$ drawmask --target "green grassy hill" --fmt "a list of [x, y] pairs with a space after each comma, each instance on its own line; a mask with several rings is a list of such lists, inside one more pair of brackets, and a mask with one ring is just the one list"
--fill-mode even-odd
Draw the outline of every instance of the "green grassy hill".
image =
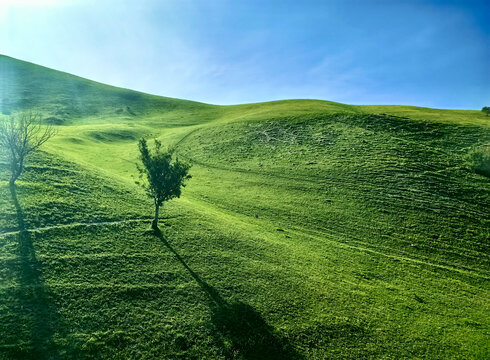
[[[33, 358], [278, 359], [364, 358], [483, 359], [489, 357], [490, 233], [489, 161], [490, 121], [480, 111], [453, 111], [401, 106], [354, 106], [317, 100], [295, 100], [231, 106], [218, 106], [149, 95], [104, 85], [0, 55], [0, 120], [30, 108], [42, 112], [48, 122], [56, 125], [59, 133], [34, 156], [14, 192], [9, 188], [5, 160], [0, 158], [0, 359]], [[192, 177], [181, 198], [164, 205], [160, 237], [148, 232], [153, 206], [135, 184], [138, 139], [143, 136], [154, 137], [175, 148], [178, 156], [193, 164]]]

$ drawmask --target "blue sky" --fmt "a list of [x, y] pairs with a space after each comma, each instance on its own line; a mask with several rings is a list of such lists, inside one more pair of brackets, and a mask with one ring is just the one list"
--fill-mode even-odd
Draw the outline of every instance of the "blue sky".
[[368, 1], [297, 1], [211, 0], [207, 1], [175, 0], [160, 1], [152, 0], [127, 1], [123, 0], [0, 0], [0, 53], [102, 82], [155, 94], [219, 104], [228, 104], [297, 98], [316, 98], [354, 104], [402, 104], [446, 108], [479, 109], [490, 102], [490, 1]]

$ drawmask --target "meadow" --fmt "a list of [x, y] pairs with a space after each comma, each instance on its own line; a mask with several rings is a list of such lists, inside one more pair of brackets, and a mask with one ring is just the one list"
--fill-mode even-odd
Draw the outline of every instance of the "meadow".
[[[229, 106], [220, 106], [155, 96], [112, 87], [0, 55], [0, 120], [30, 108], [40, 112], [59, 132], [30, 161], [16, 188], [9, 188], [5, 156], [0, 163], [0, 358], [203, 359], [484, 359], [489, 357], [490, 203], [489, 191], [490, 119], [479, 111], [445, 110], [400, 106], [356, 106], [316, 100], [293, 100]], [[192, 164], [191, 179], [180, 198], [163, 206], [159, 234], [148, 231], [153, 213], [152, 203], [137, 185], [138, 138], [157, 138], [175, 150], [178, 157]]]

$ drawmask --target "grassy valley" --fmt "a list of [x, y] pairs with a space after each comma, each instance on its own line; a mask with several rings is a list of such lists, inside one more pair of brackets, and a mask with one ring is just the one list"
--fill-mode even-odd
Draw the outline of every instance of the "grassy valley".
[[[418, 358], [484, 359], [489, 357], [489, 263], [490, 207], [488, 167], [490, 132], [489, 118], [479, 111], [443, 110], [401, 106], [356, 106], [316, 100], [293, 100], [230, 106], [219, 106], [155, 96], [112, 87], [0, 55], [0, 120], [27, 110], [38, 110], [59, 132], [32, 159], [14, 191], [9, 186], [5, 157], [0, 163], [0, 359], [100, 358], [105, 359], [152, 358], [185, 359], [387, 359]], [[148, 231], [153, 209], [151, 201], [135, 183], [139, 137], [157, 138], [175, 150], [178, 157], [192, 164], [192, 177], [180, 198], [163, 205], [160, 236]]]

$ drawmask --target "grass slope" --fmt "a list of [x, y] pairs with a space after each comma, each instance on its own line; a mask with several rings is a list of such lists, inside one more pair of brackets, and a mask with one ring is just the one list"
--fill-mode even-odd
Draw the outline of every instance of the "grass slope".
[[[486, 170], [490, 138], [489, 123], [482, 113], [390, 106], [354, 106], [314, 100], [300, 100], [230, 106], [216, 106], [147, 95], [103, 85], [5, 57], [0, 57], [1, 98], [3, 114], [33, 108], [41, 110], [60, 131], [32, 161], [15, 190], [9, 189], [5, 164], [0, 170], [0, 358], [165, 358], [214, 359], [435, 358], [483, 359], [489, 356], [489, 179]], [[137, 139], [142, 136], [157, 137], [176, 148], [178, 155], [192, 163], [192, 178], [182, 197], [164, 206], [161, 232], [158, 236], [147, 232], [152, 210], [150, 202], [134, 184]]]

